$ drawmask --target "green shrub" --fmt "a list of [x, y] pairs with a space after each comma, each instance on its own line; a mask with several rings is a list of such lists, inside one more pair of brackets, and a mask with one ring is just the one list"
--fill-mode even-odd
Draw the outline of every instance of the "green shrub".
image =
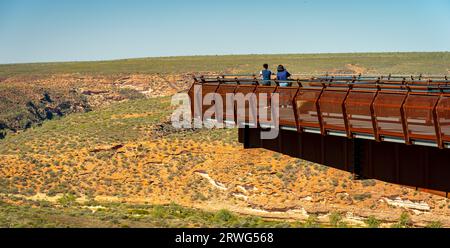
[[361, 183], [364, 187], [373, 186], [377, 185], [376, 184], [376, 181], [373, 179], [368, 179], [366, 180], [362, 180]]
[[208, 199], [208, 197], [207, 197], [200, 192], [195, 192], [191, 197], [192, 200], [195, 201], [204, 201]]
[[345, 224], [342, 221], [343, 218], [341, 214], [337, 212], [332, 212], [329, 217], [330, 224], [334, 227], [342, 227], [340, 226]]
[[267, 170], [265, 171], [269, 171], [273, 168], [269, 165], [266, 166], [260, 165], [256, 167], [257, 172], [258, 171], [262, 171]]
[[60, 198], [58, 199], [58, 203], [62, 205], [63, 206], [67, 207], [68, 206], [72, 206], [75, 202], [76, 204], [76, 196], [72, 194], [68, 193], [70, 194], [65, 194]]
[[152, 210], [151, 215], [155, 218], [164, 218], [166, 216], [166, 212], [163, 206], [157, 205], [158, 206], [154, 206]]
[[353, 200], [354, 199], [358, 201], [362, 201], [366, 199], [370, 198], [373, 196], [369, 193], [363, 193], [361, 194], [356, 194], [353, 196]]
[[412, 226], [412, 221], [408, 213], [407, 212], [403, 212], [400, 217], [399, 221], [399, 225], [400, 224], [405, 227], [409, 227]]
[[428, 223], [426, 227], [427, 228], [442, 228], [443, 226], [443, 224], [439, 221], [433, 221], [429, 223]]
[[150, 212], [144, 209], [129, 209], [128, 212], [129, 214], [136, 215], [146, 215], [150, 214]]
[[118, 93], [123, 97], [127, 99], [135, 100], [136, 99], [141, 99], [145, 97], [142, 93], [134, 89], [128, 88], [121, 88]]
[[392, 225], [390, 226], [393, 228], [405, 228], [412, 227], [412, 221], [408, 213], [403, 211], [397, 223], [395, 223]]
[[316, 228], [320, 227], [318, 223], [318, 220], [317, 215], [311, 214], [306, 221], [304, 225], [304, 227], [309, 228]]
[[376, 228], [380, 227], [381, 222], [374, 217], [375, 216], [370, 216], [369, 218], [364, 221], [367, 226], [367, 227], [372, 228]]
[[225, 209], [222, 209], [217, 212], [214, 217], [215, 220], [221, 222], [229, 222], [235, 219], [235, 216], [229, 211]]
[[339, 182], [337, 178], [332, 178], [330, 182], [332, 186], [333, 185], [335, 187], [337, 187], [339, 184]]

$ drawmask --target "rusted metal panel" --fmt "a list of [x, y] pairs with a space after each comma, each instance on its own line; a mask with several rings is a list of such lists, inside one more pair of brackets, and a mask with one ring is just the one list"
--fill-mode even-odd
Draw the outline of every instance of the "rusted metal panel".
[[[236, 114], [237, 122], [240, 123], [244, 122], [251, 123], [257, 123], [257, 100], [252, 98], [247, 98], [244, 105], [242, 107], [240, 104], [236, 104]], [[254, 93], [256, 88], [256, 85], [238, 85], [235, 91], [236, 94], [241, 94], [245, 96], [249, 93]], [[244, 116], [241, 115], [244, 114]]]
[[[195, 116], [196, 113], [201, 113], [201, 105], [195, 100], [196, 97], [194, 93], [195, 89], [195, 86], [201, 87], [202, 85], [196, 82], [194, 83], [193, 83], [188, 91], [188, 95], [190, 100], [191, 109], [191, 113], [193, 118], [199, 118], [200, 116], [201, 115]], [[200, 111], [196, 111], [195, 109], [197, 108], [200, 109]]]
[[316, 89], [318, 88], [300, 88], [295, 98], [295, 101], [299, 128], [308, 127], [321, 128], [321, 125], [319, 115], [318, 102], [322, 93], [323, 89], [322, 88]]
[[[272, 114], [271, 101], [272, 95], [275, 91], [277, 87], [275, 86], [257, 86], [255, 90], [256, 97], [258, 104], [257, 103], [258, 111], [258, 123], [263, 124], [271, 124], [272, 122]], [[261, 114], [261, 110], [265, 112], [265, 118], [260, 118]], [[266, 107], [261, 107], [264, 106]]]
[[[210, 93], [215, 93], [217, 89], [219, 86], [219, 84], [212, 83], [210, 84], [206, 84], [202, 85], [202, 88], [201, 93], [202, 97], [201, 99], [205, 100], [206, 95]], [[214, 101], [212, 101], [212, 104], [208, 104], [204, 102], [203, 101], [202, 108], [202, 112], [203, 116], [210, 116], [214, 119], [215, 118], [215, 114]], [[212, 100], [214, 99], [213, 97]]]
[[439, 99], [439, 95], [427, 95], [409, 94], [404, 104], [407, 131], [411, 139], [419, 139], [426, 140], [437, 141], [436, 134], [436, 129], [434, 120], [433, 115], [433, 110]]
[[299, 88], [297, 87], [277, 87], [276, 91], [275, 92], [279, 94], [279, 124], [285, 126], [289, 126], [297, 128], [297, 123], [294, 111], [293, 101], [297, 93]]
[[450, 142], [450, 96], [444, 95], [443, 95], [439, 101], [436, 107], [437, 117], [438, 120], [440, 133], [443, 141]]
[[325, 131], [332, 130], [342, 131], [346, 132], [346, 117], [343, 106], [348, 93], [348, 89], [336, 89], [328, 88], [323, 91], [319, 101], [320, 115]]
[[[222, 103], [222, 107], [221, 111], [223, 117], [217, 117], [217, 119], [221, 122], [225, 120], [231, 121], [235, 122], [236, 118], [235, 113], [236, 113], [235, 109], [234, 98], [234, 93], [237, 87], [237, 85], [229, 84], [220, 84], [217, 89], [216, 92], [220, 95]], [[219, 113], [219, 109], [217, 109], [217, 113]], [[216, 105], [217, 108], [220, 107]]]
[[374, 110], [376, 118], [377, 130], [380, 135], [396, 137], [405, 138], [405, 132], [403, 124], [402, 106], [406, 98], [407, 94], [405, 93], [392, 93], [380, 92], [376, 97], [374, 103]]
[[354, 91], [349, 93], [345, 103], [347, 112], [347, 116], [350, 132], [355, 133], [360, 133], [374, 135], [375, 137], [375, 131], [378, 127], [374, 126], [373, 115], [371, 107], [375, 97], [376, 97], [377, 91]]
[[[204, 116], [207, 115], [214, 117], [214, 114], [208, 114], [215, 112], [215, 108], [210, 108], [214, 105], [214, 101], [210, 104], [205, 104], [204, 102], [205, 96], [209, 93], [215, 93], [220, 84], [216, 83], [208, 83], [202, 84], [198, 83], [194, 83], [188, 92], [191, 102], [191, 109], [194, 118], [198, 118], [203, 119]], [[214, 100], [214, 98], [210, 99]]]

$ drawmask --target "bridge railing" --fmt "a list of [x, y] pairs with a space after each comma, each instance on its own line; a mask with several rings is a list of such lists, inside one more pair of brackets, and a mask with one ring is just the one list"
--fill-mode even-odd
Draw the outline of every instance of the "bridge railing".
[[[410, 144], [433, 146], [441, 148], [449, 147], [450, 141], [450, 85], [446, 77], [437, 77], [432, 79], [419, 76], [413, 76], [409, 78], [392, 76], [388, 77], [380, 76], [375, 77], [335, 76], [315, 77], [285, 81], [273, 80], [261, 80], [254, 77], [238, 77], [234, 74], [233, 77], [222, 76], [218, 77], [195, 77], [195, 82], [189, 91], [189, 95], [192, 101], [192, 112], [197, 108], [196, 117], [200, 118], [206, 114], [220, 121], [224, 120], [237, 124], [251, 124], [263, 127], [270, 124], [270, 118], [261, 118], [261, 111], [265, 111], [267, 117], [271, 117], [271, 98], [276, 92], [279, 97], [279, 123], [282, 128], [287, 128], [299, 132], [308, 132], [326, 135], [344, 136], [350, 138], [361, 138]], [[221, 100], [221, 116], [214, 116], [209, 111], [218, 110], [217, 104], [215, 109], [212, 102], [203, 103], [203, 99], [207, 93], [217, 93], [215, 101]], [[245, 99], [245, 105], [237, 105], [234, 96], [240, 94], [254, 93], [255, 99]], [[265, 108], [257, 109], [258, 103], [263, 101], [267, 104]], [[201, 93], [194, 92], [194, 86], [201, 87]], [[280, 86], [280, 83], [288, 83], [290, 86]]]

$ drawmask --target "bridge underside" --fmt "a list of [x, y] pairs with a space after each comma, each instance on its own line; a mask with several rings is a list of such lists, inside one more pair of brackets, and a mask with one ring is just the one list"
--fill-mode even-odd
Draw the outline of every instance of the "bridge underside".
[[260, 139], [261, 128], [246, 128], [239, 128], [239, 142], [244, 144], [244, 148], [263, 148], [324, 165], [350, 172], [364, 178], [371, 178], [412, 187], [421, 190], [447, 197], [450, 190], [450, 182], [447, 177], [450, 173], [450, 157], [447, 150], [423, 146], [418, 146], [359, 139], [350, 139], [343, 137], [306, 133], [302, 133], [286, 130], [280, 130], [280, 134], [277, 139], [267, 140]]

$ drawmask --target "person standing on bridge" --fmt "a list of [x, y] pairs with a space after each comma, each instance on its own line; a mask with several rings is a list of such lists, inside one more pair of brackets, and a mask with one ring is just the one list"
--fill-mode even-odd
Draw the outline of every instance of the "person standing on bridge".
[[261, 85], [268, 86], [270, 86], [271, 82], [271, 75], [273, 75], [273, 74], [268, 68], [268, 64], [264, 64], [263, 66], [263, 70], [260, 71], [260, 76], [262, 80], [261, 83]]
[[286, 82], [290, 79], [289, 78], [291, 75], [284, 67], [283, 65], [279, 65], [277, 68], [277, 80], [281, 81], [283, 81], [279, 83], [279, 86], [290, 86], [291, 84], [290, 82]]

